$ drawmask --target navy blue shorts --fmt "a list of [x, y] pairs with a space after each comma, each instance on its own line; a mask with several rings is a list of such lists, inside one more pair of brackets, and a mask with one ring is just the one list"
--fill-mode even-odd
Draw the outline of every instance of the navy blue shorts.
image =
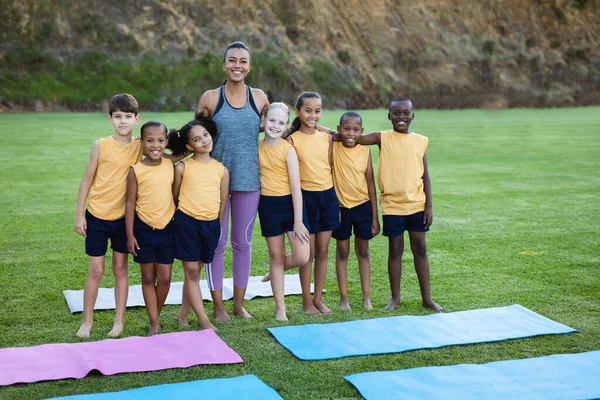
[[425, 228], [423, 221], [424, 213], [425, 212], [421, 211], [413, 214], [405, 216], [395, 215], [383, 215], [383, 236], [390, 237], [399, 236], [403, 234], [405, 230], [416, 232], [425, 232], [429, 231], [429, 228]]
[[348, 240], [352, 234], [352, 230], [354, 230], [354, 234], [361, 239], [368, 240], [373, 237], [372, 232], [373, 215], [370, 200], [364, 203], [349, 209], [349, 208], [340, 207], [341, 219], [339, 229], [333, 231], [332, 237], [337, 240]]
[[[294, 214], [292, 194], [282, 196], [267, 196], [261, 195], [260, 198], [258, 211], [260, 222], [261, 232], [263, 237], [272, 237], [281, 235], [287, 232], [293, 231], [294, 219]], [[305, 227], [309, 230], [309, 226], [305, 207], [303, 207], [303, 213], [302, 217]]]
[[173, 229], [174, 223], [172, 219], [164, 229], [155, 229], [145, 223], [136, 215], [134, 222], [134, 235], [140, 248], [136, 250], [137, 256], [132, 257], [135, 262], [141, 264], [151, 263], [172, 264], [174, 259], [173, 252]]
[[324, 231], [330, 231], [338, 229], [340, 225], [339, 206], [334, 186], [329, 189], [322, 191], [308, 191], [302, 190], [304, 203], [310, 227], [307, 227], [310, 233], [313, 234]]
[[186, 214], [178, 209], [175, 215], [174, 250], [174, 257], [182, 261], [200, 261], [206, 264], [212, 262], [221, 233], [220, 224], [218, 219], [208, 221], [198, 220]]
[[108, 242], [109, 238], [111, 242], [111, 249], [114, 251], [127, 254], [127, 240], [125, 224], [125, 219], [124, 217], [114, 221], [103, 220], [96, 217], [86, 210], [85, 216], [87, 225], [85, 245], [87, 255], [92, 257], [105, 256], [107, 251]]

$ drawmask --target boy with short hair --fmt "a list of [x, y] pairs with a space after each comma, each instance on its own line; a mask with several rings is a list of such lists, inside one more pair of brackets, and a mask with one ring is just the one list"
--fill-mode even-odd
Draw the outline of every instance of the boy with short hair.
[[362, 303], [365, 309], [372, 309], [370, 297], [370, 269], [369, 240], [379, 233], [380, 228], [378, 219], [377, 202], [371, 155], [369, 148], [359, 145], [358, 142], [363, 131], [361, 116], [355, 112], [346, 112], [341, 117], [337, 128], [341, 140], [333, 143], [333, 180], [340, 207], [340, 228], [333, 231], [332, 237], [336, 239], [336, 272], [340, 294], [340, 308], [344, 310], [350, 310], [347, 287], [347, 266], [350, 249], [350, 238], [354, 232], [355, 238], [355, 250], [358, 262], [362, 293]]
[[428, 142], [427, 137], [409, 131], [410, 124], [415, 117], [411, 100], [402, 97], [393, 98], [389, 105], [388, 119], [392, 122], [393, 129], [364, 135], [359, 139], [359, 143], [365, 145], [377, 144], [380, 149], [378, 172], [383, 223], [383, 235], [389, 237], [388, 270], [392, 297], [385, 309], [392, 310], [400, 305], [400, 287], [402, 266], [401, 259], [404, 248], [403, 234], [406, 229], [409, 233], [410, 244], [414, 259], [415, 268], [420, 286], [423, 306], [442, 313], [445, 309], [434, 302], [430, 292], [430, 281], [429, 264], [427, 256], [425, 234], [432, 222], [432, 210], [431, 187], [425, 152]]
[[109, 103], [108, 123], [113, 127], [113, 135], [96, 140], [93, 145], [88, 163], [79, 187], [74, 228], [75, 232], [85, 237], [86, 254], [91, 258], [84, 290], [84, 307], [81, 327], [75, 335], [79, 337], [89, 337], [93, 322], [93, 311], [105, 265], [105, 257], [109, 238], [113, 252], [112, 266], [115, 282], [115, 290], [116, 312], [113, 326], [108, 336], [116, 337], [122, 332], [128, 293], [128, 260], [127, 239], [125, 225], [125, 213], [127, 177], [130, 167], [142, 160], [143, 148], [141, 141], [132, 138], [133, 127], [139, 122], [138, 103], [134, 97], [129, 94], [124, 93], [113, 96]]

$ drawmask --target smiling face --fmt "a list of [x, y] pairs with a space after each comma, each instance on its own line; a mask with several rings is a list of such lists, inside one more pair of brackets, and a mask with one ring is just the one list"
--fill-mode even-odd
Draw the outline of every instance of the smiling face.
[[280, 108], [274, 108], [269, 110], [266, 116], [264, 124], [264, 130], [266, 135], [271, 138], [275, 139], [280, 138], [282, 134], [288, 126], [289, 115], [286, 111]]
[[361, 118], [353, 116], [345, 116], [341, 122], [341, 125], [338, 125], [337, 129], [339, 133], [340, 132], [342, 144], [346, 147], [353, 147], [357, 145], [360, 137], [364, 130], [362, 126], [362, 122]]
[[224, 60], [222, 63], [223, 70], [228, 80], [234, 82], [239, 82], [244, 80], [250, 71], [251, 67], [250, 55], [248, 51], [242, 48], [231, 48], [226, 52]]
[[396, 132], [403, 133], [408, 133], [409, 127], [415, 116], [412, 110], [412, 103], [409, 101], [404, 101], [391, 102], [388, 114], [388, 118], [392, 123], [393, 127]]
[[320, 120], [322, 103], [320, 98], [306, 98], [302, 100], [302, 104], [296, 112], [296, 114], [300, 121], [302, 125], [308, 128], [314, 129]]
[[199, 125], [194, 125], [190, 130], [188, 134], [189, 140], [188, 144], [185, 145], [189, 150], [199, 154], [207, 154], [211, 152], [213, 148], [213, 140], [210, 134], [203, 126]]
[[124, 112], [117, 110], [112, 113], [113, 114], [108, 116], [108, 121], [112, 126], [114, 130], [114, 134], [123, 137], [127, 136], [131, 136], [134, 126], [140, 121], [140, 116], [130, 112]]
[[144, 130], [142, 136], [142, 142], [144, 149], [145, 156], [154, 161], [158, 161], [162, 156], [164, 152], [166, 146], [168, 142], [167, 137], [167, 133], [164, 126], [147, 126]]

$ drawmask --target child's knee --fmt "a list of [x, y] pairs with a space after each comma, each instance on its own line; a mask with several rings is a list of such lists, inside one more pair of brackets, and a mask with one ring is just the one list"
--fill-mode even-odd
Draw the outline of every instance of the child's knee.
[[358, 258], [364, 259], [368, 259], [370, 255], [368, 246], [363, 248], [356, 248], [356, 254]]
[[424, 243], [414, 243], [416, 244], [411, 244], [411, 249], [414, 257], [427, 257], [427, 253], [426, 244]]
[[88, 271], [88, 275], [89, 279], [91, 279], [95, 281], [100, 281], [104, 273], [104, 264], [100, 264], [96, 265], [94, 264], [90, 264]]
[[347, 261], [347, 260], [349, 256], [349, 252], [347, 248], [344, 248], [338, 247], [336, 250], [337, 259], [338, 257], [340, 260]]
[[147, 286], [145, 285], [150, 285], [154, 286], [156, 279], [155, 275], [152, 273], [142, 273], [141, 279], [142, 283], [142, 285]]
[[395, 260], [402, 257], [403, 252], [404, 250], [403, 246], [390, 246], [389, 251], [388, 257]]

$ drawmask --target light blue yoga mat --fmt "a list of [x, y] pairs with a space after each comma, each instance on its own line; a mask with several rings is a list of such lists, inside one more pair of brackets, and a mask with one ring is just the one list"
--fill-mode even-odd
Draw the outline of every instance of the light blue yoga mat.
[[586, 353], [553, 355], [544, 357], [494, 362], [486, 364], [463, 364], [451, 366], [418, 368], [402, 370], [361, 373], [343, 377], [349, 381], [366, 400], [384, 399], [466, 399], [526, 399], [530, 400], [567, 399], [593, 399], [600, 398], [600, 350]]
[[93, 400], [137, 400], [194, 399], [229, 399], [233, 400], [242, 399], [281, 400], [282, 398], [276, 391], [267, 385], [254, 375], [245, 375], [240, 377], [201, 380], [179, 383], [158, 385], [123, 391], [62, 397], [54, 399]]
[[304, 360], [320, 360], [350, 356], [402, 352], [411, 350], [496, 341], [549, 334], [563, 334], [577, 331], [570, 327], [557, 323], [519, 305], [422, 316], [402, 316], [326, 324], [312, 324], [272, 328], [268, 328], [272, 335], [286, 348], [298, 358]]

